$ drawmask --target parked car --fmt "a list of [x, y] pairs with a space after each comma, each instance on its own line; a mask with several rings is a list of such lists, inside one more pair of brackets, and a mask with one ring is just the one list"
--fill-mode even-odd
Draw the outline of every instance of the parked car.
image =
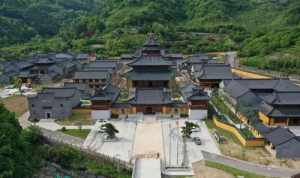
[[196, 145], [202, 145], [202, 142], [200, 138], [198, 137], [194, 137], [193, 140]]
[[13, 85], [9, 85], [5, 86], [5, 89], [14, 89], [16, 87]]
[[105, 119], [99, 119], [95, 122], [101, 123], [105, 123], [104, 124], [108, 121]]

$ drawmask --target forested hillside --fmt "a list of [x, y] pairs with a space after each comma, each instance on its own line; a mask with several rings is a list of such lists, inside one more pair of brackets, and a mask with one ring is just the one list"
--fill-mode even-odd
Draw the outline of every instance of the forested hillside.
[[244, 59], [243, 64], [278, 70], [283, 69], [291, 73], [297, 73], [300, 65], [299, 59], [300, 55], [300, 0], [67, 0], [2, 0], [0, 6], [0, 58], [5, 59], [19, 58], [37, 52], [64, 51], [81, 52], [95, 52], [100, 56], [117, 56], [122, 53], [128, 53], [134, 51], [143, 41], [146, 33], [152, 31], [158, 34], [164, 45], [176, 52], [180, 51], [187, 54], [197, 52], [237, 50]]

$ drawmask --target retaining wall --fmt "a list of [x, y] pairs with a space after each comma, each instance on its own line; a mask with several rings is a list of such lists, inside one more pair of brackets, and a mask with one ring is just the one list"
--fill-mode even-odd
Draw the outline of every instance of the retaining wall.
[[218, 127], [231, 133], [238, 139], [243, 146], [254, 147], [260, 147], [265, 145], [265, 140], [262, 138], [254, 138], [248, 139], [244, 138], [244, 136], [240, 133], [238, 129], [228, 124], [224, 123], [220, 121], [214, 116], [213, 119], [214, 124]]

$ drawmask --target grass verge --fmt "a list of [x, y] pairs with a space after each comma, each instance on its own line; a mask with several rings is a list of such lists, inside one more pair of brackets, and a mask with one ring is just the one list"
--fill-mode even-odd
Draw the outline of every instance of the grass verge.
[[239, 176], [243, 176], [245, 178], [267, 178], [269, 177], [259, 175], [245, 171], [240, 170], [226, 165], [210, 161], [205, 161], [205, 165], [209, 167], [215, 168], [221, 170], [222, 170], [230, 174], [231, 174], [236, 177]]
[[61, 130], [61, 132], [63, 132], [65, 134], [70, 135], [76, 137], [78, 137], [84, 139], [87, 137], [90, 131], [90, 129], [80, 129], [82, 130], [78, 129], [69, 129], [67, 130]]
[[58, 124], [63, 125], [93, 125], [94, 123], [94, 122], [91, 117], [91, 113], [90, 110], [74, 110], [73, 109], [72, 114], [69, 118], [67, 118], [60, 120], [56, 121]]

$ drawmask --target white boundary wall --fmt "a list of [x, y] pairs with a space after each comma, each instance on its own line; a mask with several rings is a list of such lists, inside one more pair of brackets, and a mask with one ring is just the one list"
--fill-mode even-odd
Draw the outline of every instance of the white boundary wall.
[[104, 119], [109, 119], [111, 116], [111, 110], [93, 110], [91, 113], [91, 118], [95, 120]]
[[207, 110], [201, 110], [193, 109], [189, 109], [189, 119], [194, 120], [202, 120], [207, 117]]

